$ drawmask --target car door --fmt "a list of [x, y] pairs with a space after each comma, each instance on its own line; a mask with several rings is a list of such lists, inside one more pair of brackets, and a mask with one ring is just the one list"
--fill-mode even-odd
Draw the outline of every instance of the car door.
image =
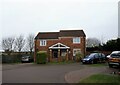
[[96, 64], [99, 60], [99, 54], [97, 52], [94, 56], [94, 61]]

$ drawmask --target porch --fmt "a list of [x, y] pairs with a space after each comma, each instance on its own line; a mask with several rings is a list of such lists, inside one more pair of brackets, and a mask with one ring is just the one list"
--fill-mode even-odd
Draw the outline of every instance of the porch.
[[71, 48], [61, 43], [56, 43], [58, 44], [55, 44], [49, 47], [49, 51], [50, 55], [49, 58], [50, 62], [53, 61], [59, 61], [57, 62], [64, 61], [68, 61], [69, 57], [70, 49]]

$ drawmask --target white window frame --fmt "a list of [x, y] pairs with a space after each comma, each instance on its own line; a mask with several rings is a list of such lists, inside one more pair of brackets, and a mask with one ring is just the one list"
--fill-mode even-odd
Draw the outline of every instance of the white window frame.
[[75, 54], [79, 52], [81, 53], [81, 49], [75, 48], [77, 49], [73, 49], [73, 56], [77, 55]]
[[76, 44], [81, 42], [81, 38], [79, 37], [73, 37], [73, 43]]
[[45, 40], [40, 40], [40, 46], [46, 46], [47, 45], [47, 41]]

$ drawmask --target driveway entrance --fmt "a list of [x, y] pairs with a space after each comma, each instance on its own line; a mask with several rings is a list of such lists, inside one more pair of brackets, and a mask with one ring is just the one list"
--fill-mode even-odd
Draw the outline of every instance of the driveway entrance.
[[[43, 65], [30, 64], [18, 65], [19, 66], [15, 65], [3, 65], [3, 71], [2, 82], [5, 83], [66, 83], [65, 78], [64, 79], [65, 74], [71, 71], [83, 69], [84, 67], [84, 65], [80, 65], [80, 63], [73, 63], [73, 64], [57, 65], [53, 65], [49, 64]], [[8, 68], [10, 69], [7, 69]]]

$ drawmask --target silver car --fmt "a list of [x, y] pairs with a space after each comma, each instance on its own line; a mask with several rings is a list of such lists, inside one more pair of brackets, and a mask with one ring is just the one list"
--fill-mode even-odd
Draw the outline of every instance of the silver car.
[[21, 60], [22, 63], [27, 62], [32, 62], [33, 60], [31, 56], [23, 56]]
[[112, 54], [115, 54], [120, 53], [120, 51], [114, 51], [109, 55], [107, 57], [108, 60]]

